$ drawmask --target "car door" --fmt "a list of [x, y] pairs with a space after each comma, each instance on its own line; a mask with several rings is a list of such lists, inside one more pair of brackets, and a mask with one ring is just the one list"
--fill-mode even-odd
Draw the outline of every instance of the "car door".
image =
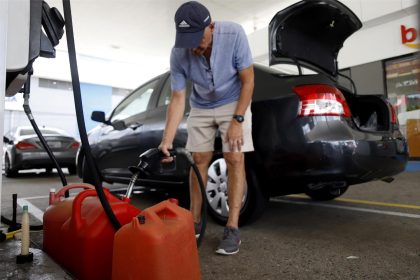
[[98, 166], [102, 174], [105, 178], [109, 176], [123, 177], [127, 177], [131, 176], [128, 167], [137, 164], [138, 156], [145, 150], [147, 145], [143, 139], [144, 129], [144, 124], [147, 118], [147, 110], [150, 106], [150, 102], [161, 79], [157, 78], [140, 87], [131, 94], [118, 105], [113, 112], [109, 120], [110, 125], [107, 125], [102, 128], [93, 152], [96, 157]]

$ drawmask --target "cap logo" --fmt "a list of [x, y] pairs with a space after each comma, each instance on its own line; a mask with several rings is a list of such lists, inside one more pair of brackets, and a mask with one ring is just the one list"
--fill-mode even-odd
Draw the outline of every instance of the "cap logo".
[[208, 15], [204, 20], [203, 22], [206, 22], [210, 17], [210, 15]]
[[191, 26], [184, 20], [180, 22], [178, 26], [178, 27], [183, 28], [188, 28]]

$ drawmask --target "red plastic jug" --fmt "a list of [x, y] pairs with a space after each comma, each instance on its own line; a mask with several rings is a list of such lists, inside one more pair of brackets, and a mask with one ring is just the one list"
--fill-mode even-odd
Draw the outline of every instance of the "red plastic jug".
[[[44, 251], [49, 255], [75, 277], [80, 280], [89, 279], [111, 279], [112, 257], [113, 245], [115, 230], [107, 217], [97, 196], [96, 190], [90, 190], [81, 191], [74, 199], [71, 204], [72, 205], [70, 214], [68, 210], [68, 203], [71, 199], [57, 202], [48, 208], [44, 215]], [[111, 207], [119, 222], [123, 225], [130, 222], [133, 218], [139, 214], [140, 210], [131, 205], [128, 201], [122, 201], [114, 196], [106, 189], [103, 190]]]
[[53, 236], [60, 232], [64, 222], [70, 218], [72, 214], [72, 208], [74, 197], [65, 198], [65, 193], [73, 189], [94, 189], [93, 185], [82, 183], [79, 184], [70, 184], [62, 188], [55, 193], [50, 195], [50, 202], [53, 202], [47, 209], [44, 214], [43, 219], [43, 226], [44, 232], [43, 239], [43, 250], [46, 252], [55, 252], [55, 255], [62, 255], [66, 254], [59, 251], [66, 249], [61, 245], [61, 240]]
[[187, 210], [167, 200], [142, 211], [141, 215], [132, 219], [132, 222], [122, 227], [115, 235], [112, 268], [112, 280], [121, 280], [138, 279], [145, 280], [195, 280], [200, 279], [199, 259], [193, 224], [193, 219], [191, 213]]

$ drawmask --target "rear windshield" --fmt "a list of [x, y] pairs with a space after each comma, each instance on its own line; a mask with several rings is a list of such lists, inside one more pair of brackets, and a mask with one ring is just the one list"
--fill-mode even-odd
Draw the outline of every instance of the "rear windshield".
[[[256, 64], [261, 68], [265, 70], [263, 71], [270, 73], [270, 74], [274, 74], [282, 76], [292, 76], [299, 75], [299, 69], [297, 65], [295, 64], [290, 64], [284, 63], [282, 64], [278, 64], [270, 66], [266, 66], [261, 64]], [[313, 70], [310, 69], [303, 66], [301, 66], [302, 74], [303, 75], [314, 75], [319, 74]]]
[[[34, 130], [32, 129], [21, 129], [20, 131], [20, 135], [23, 136], [32, 135], [36, 134]], [[60, 133], [58, 131], [46, 129], [40, 129], [41, 133], [43, 134], [56, 135], [60, 135]]]

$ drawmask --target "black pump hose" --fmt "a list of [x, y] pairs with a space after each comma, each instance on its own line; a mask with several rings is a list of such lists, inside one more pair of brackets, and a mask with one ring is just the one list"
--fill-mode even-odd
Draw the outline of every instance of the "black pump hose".
[[197, 176], [197, 178], [199, 182], [200, 189], [202, 197], [202, 207], [201, 212], [202, 210], [201, 221], [201, 226], [200, 235], [197, 241], [197, 245], [200, 246], [203, 238], [204, 238], [204, 235], [207, 223], [207, 214], [206, 216], [207, 210], [207, 205], [205, 191], [204, 184], [201, 176], [199, 172], [198, 167], [194, 164], [193, 163], [192, 167]]
[[[29, 104], [30, 83], [30, 79], [31, 75], [29, 75], [29, 76], [25, 83], [24, 90], [24, 103], [23, 105], [24, 111], [28, 118], [33, 128], [37, 135], [40, 140], [43, 147], [56, 168], [60, 178], [63, 186], [67, 186], [67, 181], [65, 176], [54, 155], [38, 127], [38, 126], [32, 114]], [[66, 193], [66, 198], [68, 195], [68, 193]]]
[[97, 194], [106, 214], [115, 230], [119, 229], [121, 225], [113, 212], [108, 200], [107, 200], [100, 182], [99, 176], [91, 151], [88, 139], [84, 120], [83, 107], [81, 95], [80, 83], [78, 74], [76, 54], [73, 29], [72, 24], [72, 18], [70, 0], [63, 0], [63, 6], [65, 22], [66, 34], [71, 73], [76, 115], [82, 146], [84, 148], [86, 161], [94, 179], [94, 184]]
[[207, 223], [207, 207], [205, 191], [205, 186], [198, 168], [195, 163], [191, 154], [184, 148], [177, 148], [175, 154], [180, 154], [184, 155], [190, 164], [198, 180], [199, 185], [202, 199], [201, 218], [201, 226], [200, 235], [198, 239], [197, 240], [197, 245], [200, 246], [204, 236]]

